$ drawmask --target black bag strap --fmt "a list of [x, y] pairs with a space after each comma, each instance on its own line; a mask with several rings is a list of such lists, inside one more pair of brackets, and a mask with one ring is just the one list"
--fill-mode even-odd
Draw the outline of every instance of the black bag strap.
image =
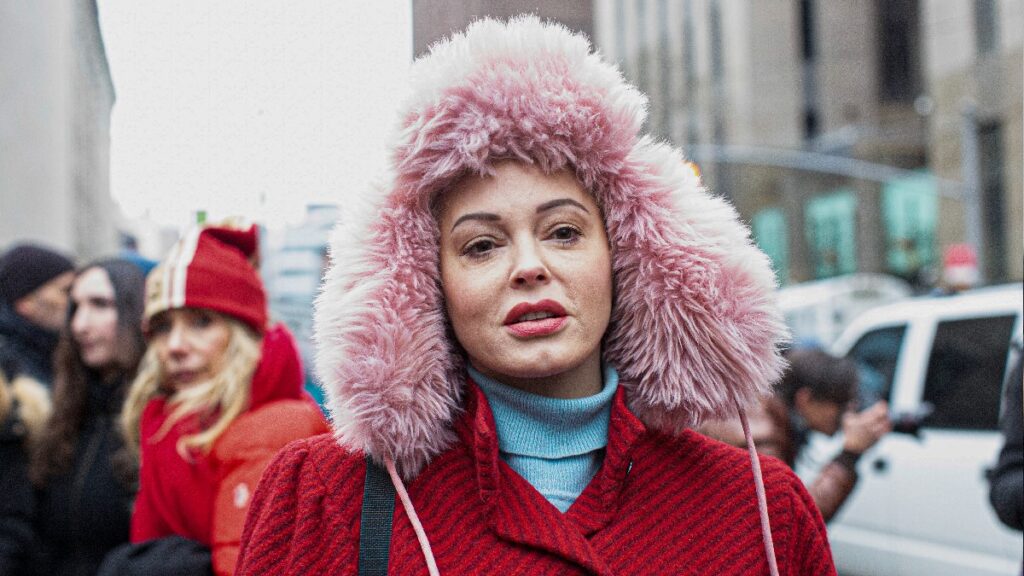
[[359, 576], [386, 576], [388, 571], [389, 550], [391, 537], [396, 493], [387, 472], [377, 464], [367, 455], [360, 530], [358, 572]]

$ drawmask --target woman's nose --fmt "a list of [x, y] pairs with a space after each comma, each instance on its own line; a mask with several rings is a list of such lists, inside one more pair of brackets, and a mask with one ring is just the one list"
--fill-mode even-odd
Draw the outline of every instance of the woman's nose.
[[179, 354], [185, 351], [187, 340], [183, 327], [176, 325], [170, 328], [167, 337], [167, 349], [173, 354]]
[[511, 279], [512, 287], [529, 287], [546, 283], [550, 278], [550, 272], [539, 252], [533, 245], [521, 247], [516, 253], [517, 257]]
[[87, 311], [83, 308], [77, 308], [72, 317], [70, 327], [73, 336], [80, 336], [87, 330], [88, 324]]

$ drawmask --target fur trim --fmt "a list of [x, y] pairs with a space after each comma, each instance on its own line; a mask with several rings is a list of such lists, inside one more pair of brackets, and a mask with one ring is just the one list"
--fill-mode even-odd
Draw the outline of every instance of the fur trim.
[[15, 418], [24, 426], [26, 438], [30, 443], [38, 440], [52, 411], [52, 406], [49, 393], [45, 386], [37, 381], [27, 376], [19, 375], [14, 378], [10, 385], [0, 380], [0, 422], [6, 421], [10, 410], [16, 410]]
[[775, 280], [766, 257], [752, 245], [748, 232], [728, 202], [708, 194], [679, 151], [638, 136], [645, 117], [646, 99], [623, 80], [618, 70], [590, 51], [589, 41], [557, 24], [543, 24], [535, 17], [521, 17], [506, 23], [482, 19], [414, 63], [412, 98], [405, 106], [390, 173], [362, 213], [346, 217], [360, 226], [339, 225], [331, 242], [331, 266], [316, 307], [317, 369], [326, 390], [339, 442], [378, 458], [392, 457], [408, 478], [454, 441], [450, 424], [458, 412], [464, 375], [462, 361], [448, 337], [438, 270], [438, 228], [429, 208], [435, 196], [466, 174], [488, 175], [497, 161], [512, 158], [538, 166], [547, 173], [570, 168], [602, 207], [612, 251], [616, 300], [603, 356], [618, 369], [622, 384], [630, 389], [630, 407], [647, 426], [674, 434], [709, 417], [727, 417], [768, 390], [782, 370], [776, 347], [787, 335], [774, 301]]

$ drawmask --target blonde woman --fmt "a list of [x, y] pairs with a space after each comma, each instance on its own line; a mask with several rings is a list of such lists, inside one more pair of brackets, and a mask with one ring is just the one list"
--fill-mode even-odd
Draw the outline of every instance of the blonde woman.
[[129, 444], [141, 453], [140, 488], [132, 518], [131, 539], [136, 544], [106, 566], [108, 573], [160, 574], [206, 572], [211, 565], [216, 574], [232, 574], [249, 499], [269, 459], [288, 441], [328, 431], [317, 405], [303, 392], [303, 374], [294, 340], [281, 325], [268, 329], [264, 289], [252, 262], [257, 252], [256, 228], [205, 227], [192, 232], [173, 249], [169, 258], [149, 274], [144, 319], [148, 345], [140, 372], [132, 386], [122, 418]]

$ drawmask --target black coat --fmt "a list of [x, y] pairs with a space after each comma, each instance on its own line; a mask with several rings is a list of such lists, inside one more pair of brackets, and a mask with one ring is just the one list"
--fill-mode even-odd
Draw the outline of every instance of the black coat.
[[67, 472], [52, 478], [36, 493], [35, 531], [38, 543], [33, 565], [37, 575], [68, 576], [94, 576], [108, 551], [129, 540], [129, 533], [133, 491], [115, 471], [111, 457], [123, 447], [123, 441], [117, 429], [117, 420], [123, 399], [114, 386], [94, 382], [89, 383], [89, 405], [87, 415], [79, 434], [71, 467]]
[[[0, 415], [0, 576], [24, 575], [32, 544], [33, 490], [29, 481], [27, 445], [30, 427], [22, 418], [22, 405], [11, 387], [3, 391], [11, 402], [4, 413]], [[23, 376], [35, 381], [41, 386], [49, 386], [52, 369], [50, 361], [57, 341], [57, 336], [30, 323], [16, 314], [5, 304], [0, 303], [0, 370], [4, 374], [0, 385], [10, 387], [14, 380]]]
[[1004, 443], [995, 468], [990, 479], [990, 501], [1001, 521], [1008, 526], [1021, 531], [1024, 524], [1024, 451], [1024, 433], [1022, 425], [1022, 396], [1024, 392], [1022, 385], [1022, 354], [1018, 351], [1015, 363], [1009, 373], [1005, 384], [1002, 414], [1000, 422]]
[[0, 424], [0, 576], [18, 576], [24, 573], [24, 568], [31, 546], [33, 533], [32, 528], [33, 492], [28, 475], [28, 458], [24, 446], [26, 432], [24, 426], [17, 417], [17, 406], [14, 406]]

